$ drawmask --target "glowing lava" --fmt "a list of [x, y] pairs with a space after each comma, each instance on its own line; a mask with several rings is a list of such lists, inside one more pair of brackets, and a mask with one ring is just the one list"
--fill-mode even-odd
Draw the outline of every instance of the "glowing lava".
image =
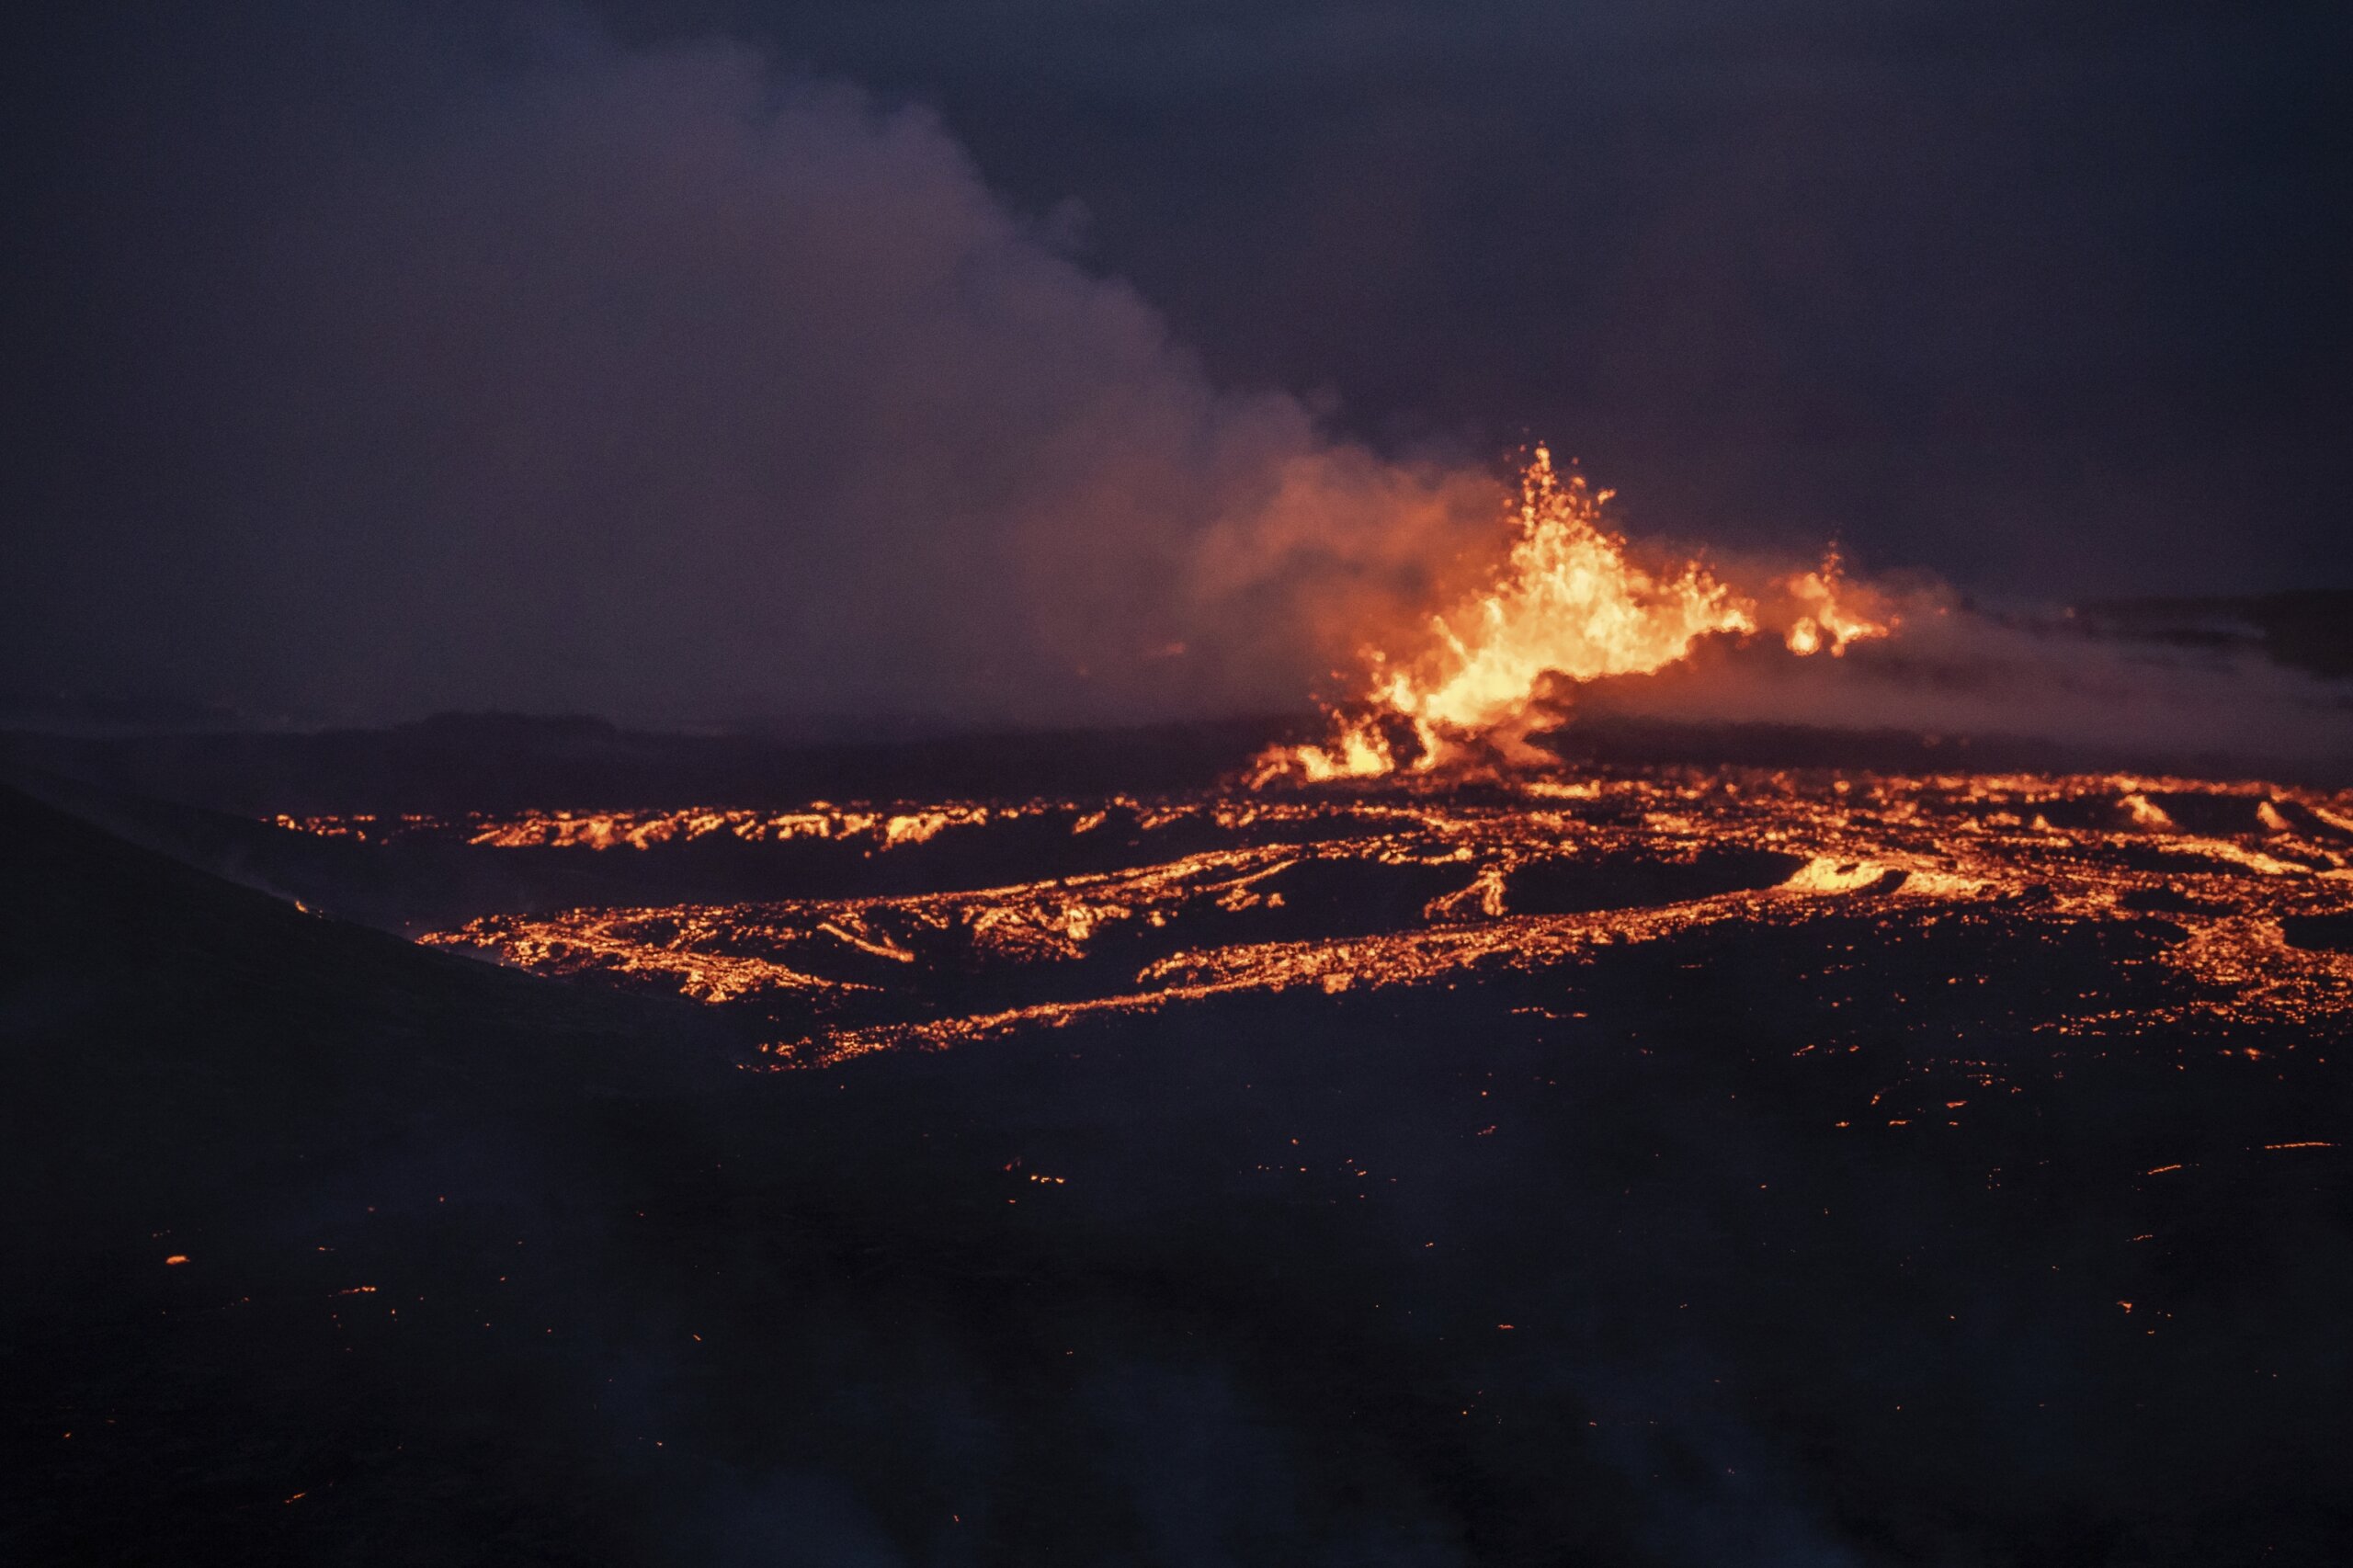
[[1892, 615], [1881, 620], [1866, 617], [1856, 608], [1857, 591], [1844, 580], [1840, 557], [1834, 547], [1818, 569], [1790, 577], [1780, 585], [1802, 610], [1784, 634], [1785, 646], [1792, 653], [1803, 657], [1826, 649], [1833, 656], [1843, 656], [1851, 642], [1890, 635], [1895, 620]]
[[[1538, 447], [1522, 476], [1513, 541], [1503, 572], [1488, 589], [1431, 621], [1427, 646], [1402, 661], [1377, 648], [1367, 654], [1372, 676], [1366, 695], [1336, 720], [1328, 743], [1275, 749], [1261, 756], [1251, 778], [1254, 786], [1286, 777], [1311, 782], [1435, 770], [1478, 756], [1508, 763], [1540, 760], [1528, 742], [1529, 732], [1555, 717], [1562, 687], [1606, 676], [1651, 673], [1685, 659], [1699, 639], [1713, 634], [1745, 635], [1759, 630], [1759, 607], [1694, 561], [1655, 574], [1630, 558], [1625, 540], [1604, 525], [1602, 511], [1612, 492], [1591, 490], [1581, 473], [1559, 474], [1548, 449]], [[1833, 551], [1819, 568], [1775, 584], [1790, 608], [1782, 640], [1794, 654], [1843, 653], [1852, 642], [1888, 634], [1893, 622], [1863, 614]]]
[[[1566, 1011], [1608, 994], [1608, 974], [1654, 950], [1709, 951], [1711, 934], [1845, 985], [1882, 954], [1906, 995], [1898, 1032], [2013, 1031], [2107, 1050], [2172, 1029], [2167, 1049], [2250, 1051], [2250, 1029], [2336, 1029], [2353, 1009], [2353, 795], [2268, 784], [2119, 775], [1892, 775], [1654, 767], [1563, 782], [1524, 778], [1466, 792], [1423, 776], [1340, 793], [1202, 794], [1135, 801], [899, 802], [901, 815], [949, 819], [928, 841], [835, 845], [860, 866], [930, 855], [944, 886], [737, 903], [616, 904], [482, 916], [422, 938], [544, 974], [579, 977], [737, 1008], [767, 1036], [764, 1064], [803, 1067], [893, 1047], [936, 1049], [1097, 1016], [1153, 1013], [1253, 994], [1320, 992], [1328, 996], [1523, 983]], [[2016, 957], [2071, 944], [2082, 961], [2062, 988], [1962, 1017], [1954, 998], [2041, 983]], [[441, 827], [438, 837], [497, 855], [538, 841], [484, 818]], [[1954, 966], [1908, 970], [1893, 957], [1935, 942]], [[1051, 835], [1087, 852], [1035, 876]], [[559, 854], [593, 851], [602, 838], [579, 835]], [[1928, 1108], [1948, 1120], [1959, 1091]], [[647, 856], [686, 853], [670, 838]]]

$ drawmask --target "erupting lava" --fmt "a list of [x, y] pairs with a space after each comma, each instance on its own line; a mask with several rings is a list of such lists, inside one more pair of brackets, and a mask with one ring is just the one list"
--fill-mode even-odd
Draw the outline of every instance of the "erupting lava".
[[[1539, 446], [1523, 473], [1514, 538], [1504, 571], [1492, 586], [1452, 611], [1433, 618], [1424, 649], [1401, 661], [1376, 648], [1366, 654], [1371, 674], [1367, 695], [1335, 715], [1335, 733], [1326, 744], [1278, 748], [1262, 756], [1250, 778], [1254, 787], [1285, 777], [1313, 782], [1434, 770], [1478, 756], [1521, 763], [1540, 760], [1526, 737], [1556, 712], [1562, 687], [1608, 676], [1645, 674], [1678, 662], [1708, 634], [1747, 635], [1759, 630], [1759, 607], [1693, 561], [1657, 575], [1631, 560], [1623, 539], [1605, 526], [1601, 511], [1613, 492], [1591, 490], [1581, 473], [1559, 474], [1548, 449]], [[1775, 584], [1793, 612], [1782, 634], [1789, 651], [1802, 657], [1824, 650], [1840, 656], [1853, 641], [1888, 635], [1894, 620], [1860, 614], [1834, 550], [1818, 568]]]
[[1785, 633], [1785, 645], [1794, 653], [1805, 657], [1825, 649], [1835, 656], [1843, 656], [1849, 642], [1890, 635], [1895, 622], [1892, 615], [1883, 620], [1864, 618], [1841, 597], [1852, 598], [1850, 587], [1843, 579], [1839, 556], [1834, 546], [1817, 570], [1789, 578], [1781, 585], [1802, 610]]

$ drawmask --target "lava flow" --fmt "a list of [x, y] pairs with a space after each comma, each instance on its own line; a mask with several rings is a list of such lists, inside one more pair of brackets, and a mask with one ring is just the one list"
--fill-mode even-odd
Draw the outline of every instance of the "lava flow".
[[[1487, 589], [1431, 621], [1424, 647], [1400, 657], [1376, 647], [1365, 654], [1370, 675], [1364, 695], [1335, 712], [1333, 736], [1324, 744], [1274, 748], [1257, 760], [1254, 785], [1286, 778], [1313, 782], [1445, 769], [1484, 757], [1521, 765], [1541, 760], [1527, 739], [1531, 731], [1556, 720], [1567, 688], [1601, 676], [1651, 673], [1686, 658], [1702, 637], [1756, 633], [1766, 614], [1756, 598], [1742, 594], [1695, 561], [1656, 573], [1639, 565], [1602, 516], [1612, 492], [1591, 490], [1582, 473], [1559, 474], [1548, 449], [1539, 446], [1523, 472], [1505, 570]], [[1778, 628], [1790, 653], [1842, 655], [1854, 642], [1890, 634], [1894, 617], [1865, 614], [1834, 550], [1815, 570], [1778, 579], [1768, 595], [1781, 608]]]
[[[907, 804], [858, 815], [938, 824], [929, 834], [690, 837], [711, 812], [640, 814], [631, 835], [549, 833], [540, 816], [405, 830], [549, 865], [618, 841], [644, 846], [616, 869], [628, 876], [687, 875], [710, 843], [761, 860], [780, 896], [490, 914], [424, 937], [526, 969], [690, 996], [738, 1014], [778, 1064], [812, 1064], [898, 1044], [931, 1048], [1102, 1011], [1155, 1010], [1229, 994], [1533, 985], [1555, 1006], [1602, 991], [1646, 949], [1704, 956], [1734, 940], [1741, 962], [1811, 972], [1826, 951], [1948, 949], [1878, 1013], [1894, 1028], [1957, 1040], [2020, 1028], [2054, 1040], [2320, 1026], [2353, 1006], [2353, 795], [2277, 786], [2136, 777], [1795, 773], [1723, 768], [1623, 771], [1574, 780], [1534, 776], [1472, 790], [1400, 779], [1334, 796], [1214, 792], [1160, 800]], [[2057, 944], [2076, 951], [2081, 981], [2025, 1001], [2007, 994]], [[844, 888], [837, 897], [785, 892], [818, 885]]]

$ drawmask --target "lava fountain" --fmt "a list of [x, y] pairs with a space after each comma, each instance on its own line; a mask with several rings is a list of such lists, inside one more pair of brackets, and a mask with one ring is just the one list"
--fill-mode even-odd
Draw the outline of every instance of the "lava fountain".
[[1555, 716], [1566, 688], [1603, 676], [1651, 673], [1685, 659], [1702, 637], [1750, 637], [1770, 618], [1790, 653], [1843, 655], [1853, 642], [1889, 635], [1895, 618], [1867, 613], [1859, 602], [1870, 598], [1846, 581], [1835, 549], [1812, 571], [1776, 580], [1767, 598], [1776, 615], [1694, 560], [1657, 572], [1639, 564], [1602, 513], [1614, 492], [1592, 489], [1580, 472], [1557, 471], [1549, 449], [1539, 446], [1523, 471], [1507, 558], [1487, 588], [1431, 619], [1420, 646], [1401, 655], [1369, 648], [1361, 696], [1331, 709], [1332, 733], [1324, 743], [1271, 749], [1257, 759], [1249, 778], [1254, 787], [1286, 778], [1310, 782], [1453, 768], [1477, 759], [1526, 765], [1543, 759], [1527, 737]]

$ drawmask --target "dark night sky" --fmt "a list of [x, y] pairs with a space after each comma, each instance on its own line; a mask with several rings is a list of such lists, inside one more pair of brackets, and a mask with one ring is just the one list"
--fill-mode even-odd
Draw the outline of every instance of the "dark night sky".
[[6, 579], [0, 677], [13, 701], [45, 692], [222, 702], [255, 715], [380, 718], [491, 704], [681, 718], [870, 709], [1000, 717], [1111, 716], [1286, 702], [1334, 653], [1336, 631], [1415, 601], [1485, 518], [1469, 496], [1529, 436], [1579, 454], [1636, 532], [1795, 552], [1836, 535], [1866, 570], [1922, 569], [1978, 595], [2031, 597], [2353, 584], [2348, 68], [2353, 15], [2338, 5], [1814, 3], [943, 5], [613, 2], [595, 8], [90, 6], [10, 27]]

